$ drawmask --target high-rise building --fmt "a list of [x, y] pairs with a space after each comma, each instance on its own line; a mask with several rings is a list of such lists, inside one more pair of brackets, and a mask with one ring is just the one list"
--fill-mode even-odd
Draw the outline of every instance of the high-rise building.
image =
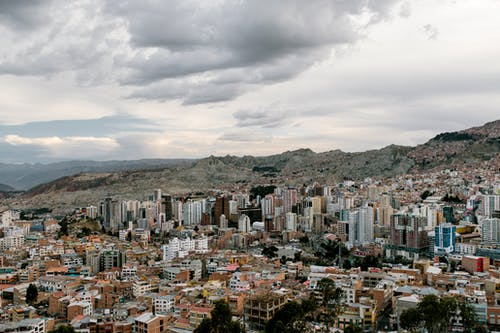
[[282, 190], [283, 203], [284, 213], [292, 212], [292, 207], [297, 204], [298, 199], [297, 193], [297, 189], [293, 188], [287, 188]]
[[220, 220], [220, 216], [224, 214], [228, 219], [230, 215], [230, 210], [229, 203], [230, 199], [227, 196], [223, 195], [222, 196], [218, 196], [216, 199], [214, 213], [215, 214], [214, 218], [215, 222]]
[[202, 214], [202, 202], [200, 201], [194, 201], [188, 200], [183, 206], [183, 225], [188, 226], [192, 225], [196, 225], [200, 223]]
[[482, 226], [481, 231], [482, 241], [485, 243], [491, 244], [495, 244], [500, 242], [500, 219], [496, 218], [487, 218], [483, 220], [482, 219], [481, 226]]
[[297, 231], [297, 214], [290, 212], [288, 213], [286, 213], [286, 224], [285, 222], [286, 227], [286, 231]]
[[392, 207], [390, 206], [382, 206], [377, 208], [377, 216], [378, 224], [384, 226], [390, 226], [391, 216], [393, 215], [394, 211]]
[[479, 213], [484, 216], [488, 217], [492, 217], [492, 215], [495, 211], [496, 210], [500, 210], [500, 195], [483, 195], [480, 200], [481, 200], [479, 208]]
[[448, 223], [442, 223], [435, 227], [434, 233], [435, 235], [434, 253], [438, 255], [441, 254], [447, 254], [455, 252], [456, 234], [456, 226]]
[[349, 237], [349, 244], [351, 247], [355, 245], [366, 244], [374, 241], [374, 211], [373, 207], [369, 206], [364, 206], [357, 210], [350, 212], [348, 217], [349, 225], [348, 231]]
[[272, 195], [266, 195], [261, 201], [261, 207], [263, 216], [274, 216], [274, 196]]
[[324, 200], [324, 197], [316, 196], [311, 198], [311, 206], [315, 214], [319, 214], [322, 213], [322, 208]]
[[162, 190], [160, 189], [156, 189], [155, 191], [154, 189], [153, 197], [153, 201], [160, 201], [162, 196]]
[[96, 219], [97, 215], [97, 207], [93, 206], [88, 206], [90, 207], [86, 207], [86, 213], [88, 218], [91, 219]]
[[222, 229], [227, 229], [228, 227], [228, 221], [225, 215], [223, 213], [220, 217], [219, 222], [219, 227]]
[[452, 206], [444, 206], [442, 210], [443, 210], [443, 216], [446, 222], [450, 223], [454, 223], [455, 222], [454, 211]]
[[398, 255], [402, 255], [406, 257], [417, 258], [427, 251], [427, 219], [424, 217], [405, 214], [396, 214], [391, 217], [391, 236], [390, 243], [387, 247], [393, 256]]
[[161, 198], [161, 200], [162, 212], [166, 214], [165, 215], [166, 220], [171, 220], [173, 217], [173, 213], [172, 196], [164, 194], [163, 194]]
[[242, 214], [239, 219], [238, 222], [238, 231], [242, 233], [249, 233], [251, 230], [251, 222], [250, 218], [247, 215], [243, 214]]

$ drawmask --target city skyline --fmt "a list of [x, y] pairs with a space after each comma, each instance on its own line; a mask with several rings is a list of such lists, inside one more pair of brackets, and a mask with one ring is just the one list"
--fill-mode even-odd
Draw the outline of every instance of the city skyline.
[[423, 143], [438, 133], [464, 129], [498, 119], [497, 105], [500, 100], [498, 88], [500, 46], [496, 32], [500, 27], [496, 17], [500, 4], [494, 1], [319, 1], [268, 2], [222, 1], [209, 4], [192, 1], [169, 2], [169, 6], [159, 3], [80, 1], [70, 3], [55, 1], [13, 1], [0, 3], [0, 43], [10, 46], [0, 52], [0, 162], [45, 162], [80, 159], [200, 158], [210, 155], [267, 155], [300, 148], [310, 148], [316, 152], [332, 150], [362, 151], [392, 144], [413, 145]]

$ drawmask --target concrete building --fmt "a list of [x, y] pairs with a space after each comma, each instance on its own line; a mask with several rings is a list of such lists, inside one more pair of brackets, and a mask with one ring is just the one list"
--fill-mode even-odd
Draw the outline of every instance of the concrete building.
[[146, 312], [135, 318], [134, 323], [134, 333], [163, 333], [167, 332], [167, 317], [163, 315], [155, 314], [150, 312]]

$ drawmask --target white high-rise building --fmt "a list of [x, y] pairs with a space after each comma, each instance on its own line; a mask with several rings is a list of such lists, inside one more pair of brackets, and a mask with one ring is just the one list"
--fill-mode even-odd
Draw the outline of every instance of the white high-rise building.
[[274, 197], [271, 195], [266, 195], [261, 201], [261, 207], [263, 216], [274, 216]]
[[200, 201], [192, 201], [190, 200], [184, 204], [183, 207], [183, 225], [187, 226], [199, 224], [201, 219], [202, 213], [202, 202]]
[[242, 233], [247, 233], [251, 231], [251, 221], [249, 217], [247, 215], [243, 214], [242, 214], [239, 219], [238, 224], [238, 231]]
[[500, 241], [500, 219], [496, 218], [487, 218], [481, 221], [482, 228], [481, 231], [482, 241], [485, 243], [490, 243], [488, 244], [499, 243]]
[[228, 221], [225, 215], [223, 213], [220, 217], [219, 223], [219, 227], [222, 229], [227, 229], [228, 227]]
[[483, 195], [481, 198], [481, 202], [479, 208], [479, 212], [484, 216], [488, 217], [492, 217], [492, 215], [495, 210], [500, 211], [500, 195]]
[[363, 244], [373, 242], [374, 238], [373, 231], [374, 233], [374, 211], [373, 207], [369, 206], [364, 206], [359, 209], [359, 242]]
[[229, 200], [229, 213], [230, 215], [234, 215], [238, 214], [238, 202], [235, 200]]
[[183, 209], [183, 203], [180, 201], [174, 201], [172, 204], [172, 214], [174, 219], [178, 221], [182, 221], [183, 213], [182, 215]]
[[373, 242], [374, 238], [373, 231], [374, 233], [374, 211], [373, 207], [368, 206], [364, 206], [355, 211], [349, 212], [349, 244], [351, 248], [355, 245], [364, 244], [368, 243]]
[[247, 205], [249, 201], [249, 197], [248, 194], [238, 193], [235, 197], [235, 199], [237, 202], [238, 207], [243, 208], [245, 208]]
[[297, 231], [297, 214], [289, 212], [290, 213], [286, 213], [285, 226], [286, 224], [286, 231]]
[[176, 258], [182, 258], [188, 256], [189, 252], [204, 253], [208, 251], [209, 245], [208, 237], [204, 237], [196, 239], [187, 238], [185, 239], [180, 239], [176, 237], [170, 240], [168, 245], [162, 245], [163, 255], [163, 260], [170, 261]]

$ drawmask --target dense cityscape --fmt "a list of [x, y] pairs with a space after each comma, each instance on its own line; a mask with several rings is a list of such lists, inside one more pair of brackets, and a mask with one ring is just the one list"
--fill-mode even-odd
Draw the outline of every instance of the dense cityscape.
[[[323, 332], [332, 329], [347, 332], [382, 332], [427, 329], [430, 333], [443, 317], [448, 321], [436, 331], [468, 332], [493, 331], [500, 328], [500, 249], [500, 176], [497, 170], [445, 169], [440, 171], [382, 179], [347, 180], [334, 184], [315, 183], [298, 187], [259, 185], [242, 192], [226, 191], [212, 194], [171, 195], [164, 189], [152, 190], [148, 197], [123, 200], [108, 197], [84, 207], [75, 207], [74, 213], [58, 217], [43, 209], [23, 211], [9, 210], [1, 212], [2, 230], [0, 264], [2, 332], [46, 332], [63, 323], [82, 333], [115, 332], [200, 332], [203, 320], [221, 314], [213, 311], [218, 307], [229, 309], [229, 321], [242, 331], [293, 332], [297, 330]], [[411, 310], [418, 309], [417, 314], [425, 313], [425, 304], [438, 312], [439, 303], [454, 300], [447, 313], [429, 323], [426, 317], [415, 319]]]
[[500, 0], [73, 0], [0, 0], [0, 333], [500, 333]]

